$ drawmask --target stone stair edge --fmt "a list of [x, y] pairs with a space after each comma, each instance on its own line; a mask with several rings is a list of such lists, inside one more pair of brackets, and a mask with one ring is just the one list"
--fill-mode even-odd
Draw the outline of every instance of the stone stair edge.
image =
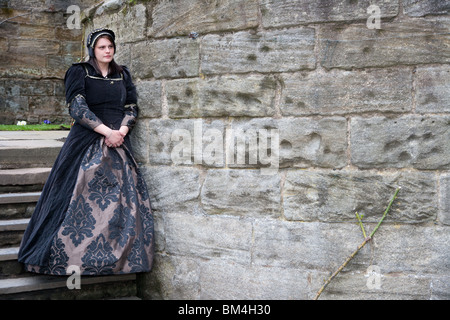
[[45, 130], [41, 131], [0, 131], [0, 141], [6, 141], [27, 140], [59, 140], [63, 138], [66, 138], [70, 131], [71, 130]]
[[11, 169], [37, 167], [45, 167], [52, 166], [65, 140], [70, 131], [0, 131], [0, 169]]
[[0, 232], [7, 231], [24, 231], [28, 225], [28, 224], [30, 220], [29, 218], [24, 218], [26, 219], [18, 219], [4, 220], [0, 220]]
[[28, 203], [36, 202], [38, 201], [41, 194], [41, 192], [20, 192], [16, 193], [13, 192], [9, 193], [0, 194], [0, 204], [9, 204]]
[[[66, 287], [68, 276], [58, 276], [34, 275], [33, 277], [29, 277], [6, 279], [0, 279], [0, 297], [3, 295], [18, 293], [53, 289]], [[81, 286], [85, 285], [116, 282], [136, 280], [136, 274], [125, 274], [121, 275], [91, 276], [80, 276]]]
[[8, 248], [0, 248], [0, 262], [2, 261], [6, 261], [17, 260], [19, 251], [19, 247], [12, 247]]
[[32, 167], [30, 168], [24, 168], [4, 169], [0, 169], [0, 186], [8, 186], [31, 185], [43, 185], [47, 179], [51, 171], [52, 167]]

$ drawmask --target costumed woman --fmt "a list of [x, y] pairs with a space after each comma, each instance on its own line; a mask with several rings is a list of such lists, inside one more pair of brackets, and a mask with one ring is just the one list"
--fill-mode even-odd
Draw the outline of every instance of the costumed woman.
[[120, 66], [113, 60], [116, 49], [114, 32], [108, 29], [96, 29], [88, 36], [87, 43], [89, 61], [72, 65], [65, 74], [66, 101], [71, 115], [75, 122], [53, 166], [23, 237], [19, 253], [19, 261], [23, 263], [27, 271], [55, 275], [68, 275], [67, 268], [74, 265], [79, 267], [82, 275], [98, 275], [143, 272], [151, 271], [154, 247], [153, 220], [147, 187], [132, 154], [129, 133], [135, 123], [138, 111], [136, 90], [129, 71], [125, 66]]

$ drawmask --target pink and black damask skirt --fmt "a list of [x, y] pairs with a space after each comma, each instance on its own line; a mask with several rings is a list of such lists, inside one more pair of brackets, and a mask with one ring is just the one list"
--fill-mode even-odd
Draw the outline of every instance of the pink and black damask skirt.
[[55, 275], [67, 275], [69, 266], [78, 266], [82, 275], [97, 275], [146, 272], [152, 268], [154, 245], [154, 236], [153, 219], [147, 187], [142, 175], [133, 157], [128, 138], [121, 148], [109, 148], [104, 143], [104, 139], [96, 133], [74, 127], [68, 137], [53, 167], [24, 236], [19, 253], [19, 261], [23, 263], [28, 271]]

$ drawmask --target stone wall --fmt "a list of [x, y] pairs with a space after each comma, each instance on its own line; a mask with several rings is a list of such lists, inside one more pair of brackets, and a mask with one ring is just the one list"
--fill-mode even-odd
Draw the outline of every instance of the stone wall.
[[[114, 0], [101, 3], [85, 11], [83, 21], [86, 33], [97, 27], [110, 27], [116, 32], [118, 45], [117, 61], [130, 67], [139, 92], [140, 120], [133, 134], [134, 149], [149, 186], [155, 218], [156, 256], [153, 272], [140, 278], [140, 294], [147, 299], [311, 299], [327, 278], [364, 239], [354, 213], [364, 214], [363, 222], [368, 232], [374, 228], [398, 186], [402, 188], [387, 218], [374, 237], [322, 294], [321, 299], [450, 299], [450, 94], [449, 6], [442, 1], [384, 0], [327, 0], [194, 0], [128, 1]], [[381, 17], [379, 30], [368, 23], [370, 5], [379, 6]]]
[[67, 12], [67, 8], [71, 5], [76, 5], [81, 9], [91, 6], [94, 0], [83, 1], [77, 0], [35, 0], [31, 1], [19, 0], [0, 0], [0, 124], [13, 124], [20, 120], [24, 120], [30, 123], [40, 123], [45, 120], [58, 123], [70, 123], [70, 118], [65, 104], [63, 79], [65, 72], [70, 65], [80, 59], [82, 54], [82, 29], [69, 29], [67, 25], [67, 19], [71, 16]]

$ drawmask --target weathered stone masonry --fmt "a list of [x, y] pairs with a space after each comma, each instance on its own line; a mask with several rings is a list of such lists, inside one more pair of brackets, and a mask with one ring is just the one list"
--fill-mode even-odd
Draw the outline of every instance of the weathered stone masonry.
[[[122, 5], [108, 11], [106, 7], [92, 8], [86, 12], [86, 31], [102, 26], [109, 26], [118, 33], [118, 60], [131, 67], [140, 95], [141, 119], [134, 133], [135, 151], [147, 178], [156, 219], [157, 251], [154, 271], [142, 279], [140, 286], [144, 297], [170, 299], [311, 299], [325, 280], [362, 241], [362, 234], [356, 222], [355, 211], [361, 214], [368, 229], [373, 229], [398, 185], [403, 188], [389, 216], [373, 240], [330, 285], [320, 298], [370, 298], [431, 299], [448, 298], [450, 293], [449, 211], [450, 127], [450, 63], [448, 7], [429, 1], [272, 1], [268, 0], [174, 1], [139, 1], [134, 5]], [[202, 152], [213, 142], [205, 134], [215, 129], [223, 135], [224, 150], [227, 130], [248, 130], [277, 129], [279, 134], [279, 168], [274, 175], [261, 175], [262, 163], [250, 164], [250, 149], [244, 164], [229, 163], [225, 151], [221, 163], [194, 162], [194, 155], [183, 164], [174, 163], [172, 151], [181, 140], [172, 138], [176, 129], [188, 130], [194, 142], [195, 125], [203, 129]], [[382, 14], [381, 29], [369, 29], [367, 8], [372, 4], [379, 5]], [[369, 286], [369, 266], [380, 267], [381, 287]], [[198, 32], [198, 38], [189, 37], [190, 32]]]
[[94, 4], [94, 0], [57, 0], [53, 1], [43, 0], [28, 1], [22, 0], [1, 0], [0, 6], [0, 124], [12, 124], [23, 120], [29, 123], [42, 123], [45, 119], [55, 123], [70, 123], [70, 119], [64, 98], [64, 85], [62, 80], [68, 67], [82, 57], [82, 29], [68, 29], [66, 21], [69, 16], [66, 12], [69, 5], [88, 6]]
[[[127, 2], [116, 0], [84, 8], [84, 33], [98, 27], [109, 27], [116, 32], [118, 44], [117, 61], [130, 67], [139, 92], [140, 120], [133, 134], [134, 151], [149, 185], [156, 222], [157, 252], [153, 272], [140, 278], [140, 295], [150, 299], [311, 299], [326, 279], [364, 239], [354, 213], [363, 214], [365, 227], [371, 231], [384, 211], [397, 186], [403, 187], [389, 215], [373, 239], [326, 289], [320, 299], [446, 299], [450, 298], [450, 55], [448, 5], [441, 1], [383, 0], [376, 1], [360, 0], [299, 1], [287, 0], [172, 0]], [[244, 164], [230, 161], [226, 153], [227, 132], [241, 130], [251, 142], [254, 137], [249, 132], [276, 129], [279, 135], [278, 171], [266, 176], [260, 170], [267, 165], [249, 162], [253, 149], [248, 149]], [[222, 134], [223, 162], [194, 161], [200, 145], [204, 154], [215, 141], [208, 136], [212, 132]], [[181, 164], [174, 162], [173, 150], [182, 142], [173, 135], [176, 130], [191, 132], [193, 145], [190, 159]], [[381, 12], [381, 29], [370, 29], [366, 26], [369, 5], [377, 5]], [[371, 265], [379, 267], [380, 286], [369, 286]], [[195, 135], [196, 128], [202, 128], [200, 140]], [[197, 32], [199, 37], [189, 37], [190, 32]]]

